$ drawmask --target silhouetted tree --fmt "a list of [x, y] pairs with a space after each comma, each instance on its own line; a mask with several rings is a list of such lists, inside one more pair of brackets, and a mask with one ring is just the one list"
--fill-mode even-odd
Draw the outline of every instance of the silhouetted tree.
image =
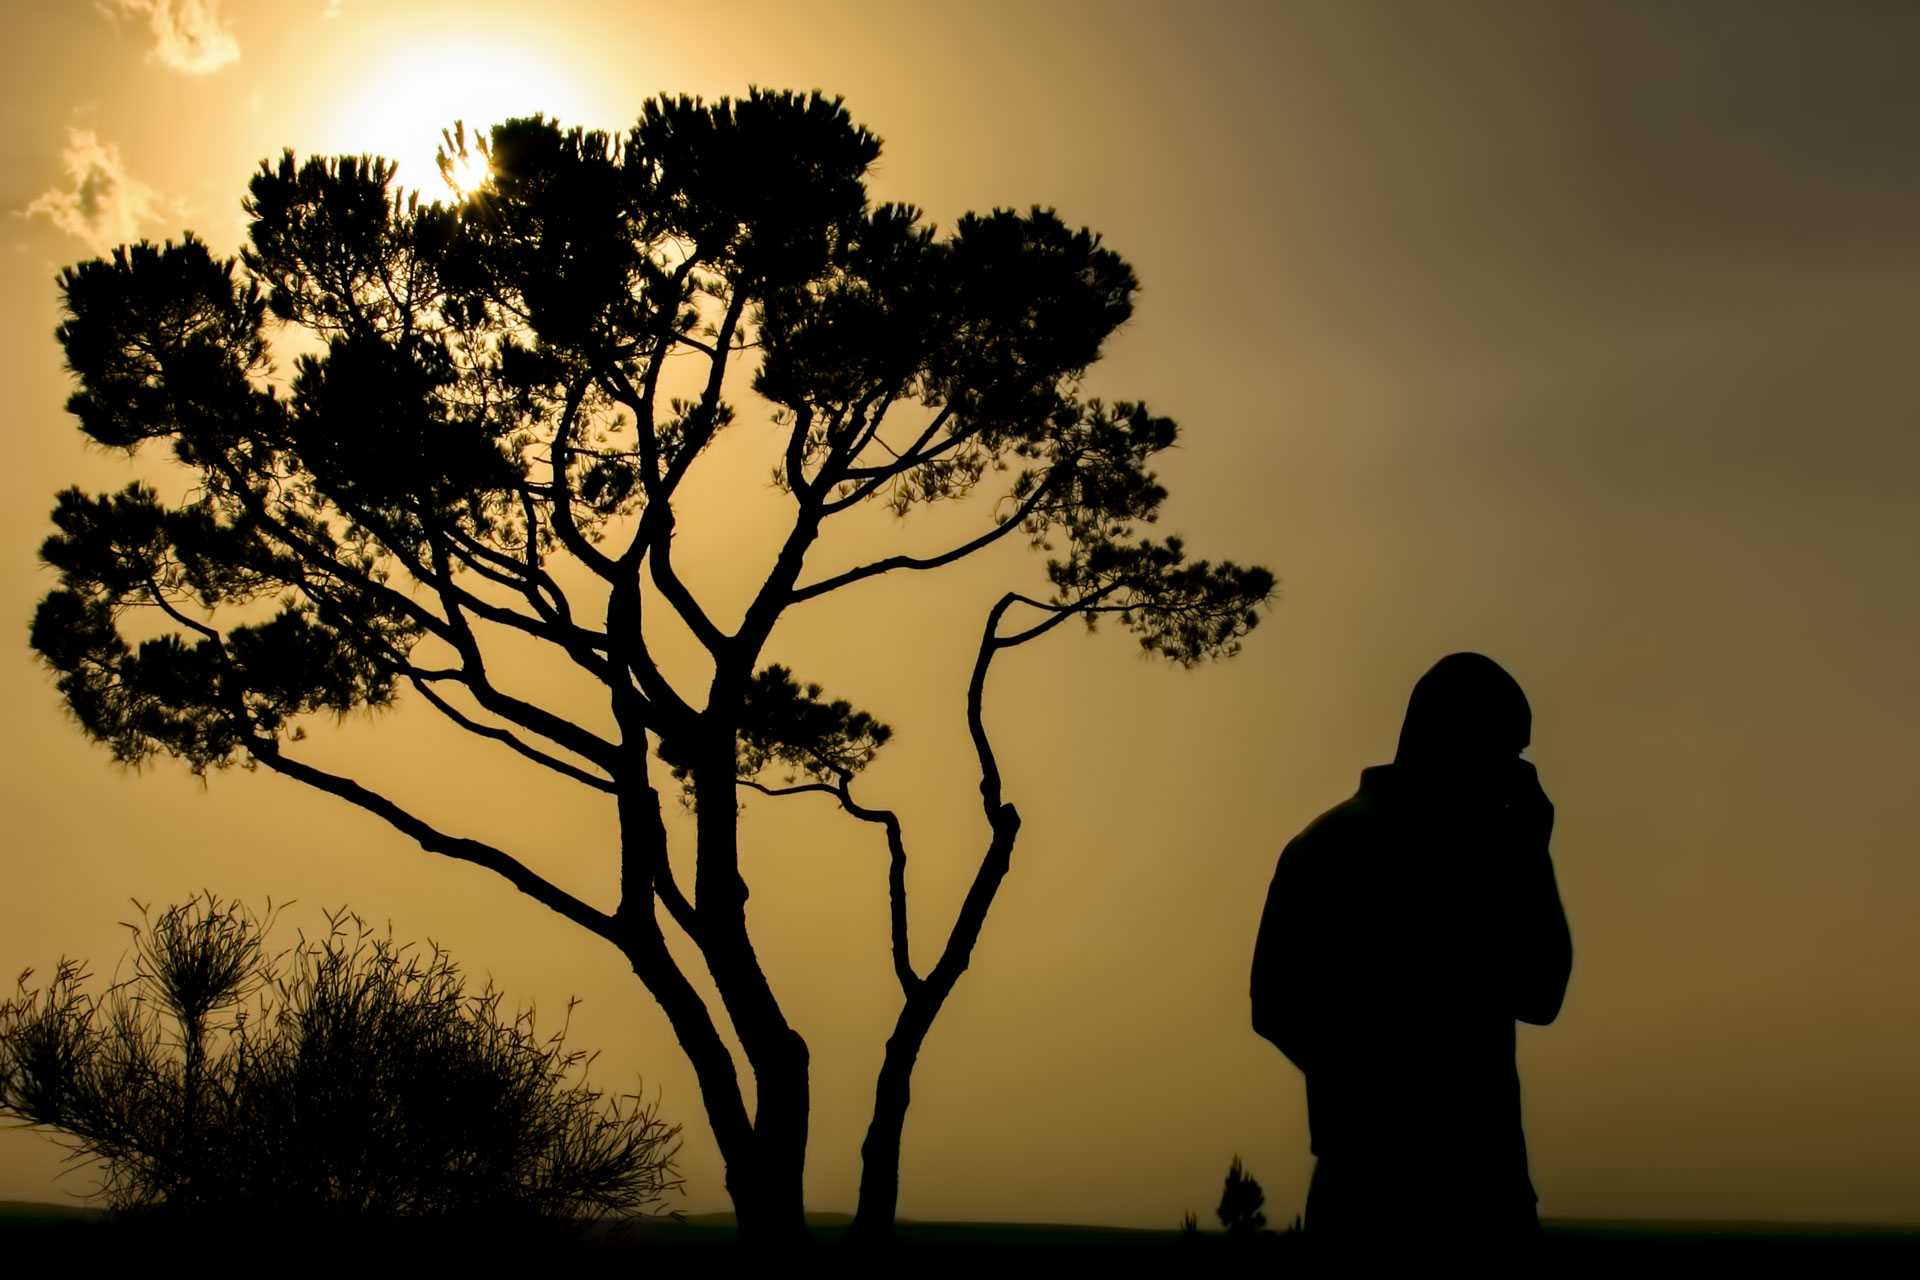
[[[236, 763], [266, 767], [373, 812], [429, 851], [479, 864], [620, 950], [665, 1011], [696, 1071], [743, 1231], [803, 1234], [801, 1176], [809, 1121], [808, 1046], [787, 1021], [749, 941], [738, 852], [736, 789], [825, 796], [886, 833], [893, 959], [904, 1001], [881, 1068], [859, 1199], [862, 1232], [890, 1231], [910, 1073], [929, 1027], [968, 961], [1019, 829], [981, 715], [990, 663], [1070, 620], [1112, 616], [1152, 652], [1184, 665], [1233, 653], [1274, 586], [1267, 570], [1188, 560], [1179, 540], [1143, 537], [1165, 497], [1148, 464], [1175, 440], [1175, 424], [1137, 404], [1082, 399], [1077, 379], [1130, 312], [1135, 278], [1123, 260], [1049, 211], [968, 216], [941, 238], [910, 207], [868, 205], [862, 178], [881, 145], [834, 100], [756, 91], [741, 102], [659, 98], [624, 138], [516, 119], [473, 142], [491, 177], [450, 207], [397, 193], [386, 161], [346, 158], [264, 163], [250, 186], [251, 243], [236, 264], [198, 242], [132, 246], [64, 272], [63, 346], [80, 386], [68, 405], [93, 441], [130, 450], [164, 438], [196, 483], [180, 505], [139, 484], [109, 497], [63, 492], [43, 556], [62, 576], [35, 616], [32, 638], [83, 728], [127, 763], [165, 752], [199, 772]], [[916, 969], [908, 947], [904, 834], [895, 814], [855, 799], [853, 779], [889, 738], [889, 727], [762, 657], [785, 613], [884, 574], [930, 572], [1012, 536], [1051, 551], [1043, 592], [1007, 592], [988, 611], [966, 698], [988, 837], [971, 889], [933, 966]], [[496, 846], [433, 826], [380, 792], [297, 754], [302, 715], [389, 706], [403, 685], [452, 721], [617, 806], [621, 897], [610, 913], [565, 892]], [[730, 367], [756, 353], [752, 384], [780, 431], [771, 474], [793, 505], [784, 540], [740, 617], [715, 618], [676, 566], [675, 504], [703, 452], [735, 417], [721, 393]], [[875, 503], [899, 513], [970, 494], [1005, 476], [982, 532], [939, 553], [810, 568], [808, 554], [830, 520]], [[544, 649], [605, 689], [605, 720], [584, 723], [505, 687], [501, 639]], [[697, 947], [756, 1079], [752, 1117], [714, 1017], [668, 950], [660, 909]], [[674, 877], [650, 755], [685, 786], [697, 818], [692, 886]], [[712, 663], [702, 689], [668, 679], [642, 621], [684, 625]], [[269, 380], [269, 318], [307, 341], [285, 389]], [[152, 605], [172, 631], [134, 642], [117, 625], [129, 605]], [[465, 131], [447, 137], [444, 167], [470, 156]], [[699, 366], [688, 399], [668, 393], [688, 363]]]
[[681, 1184], [672, 1174], [679, 1126], [666, 1126], [638, 1096], [608, 1101], [584, 1081], [586, 1054], [564, 1049], [565, 1029], [541, 1040], [529, 1010], [502, 1022], [496, 990], [469, 996], [455, 963], [437, 948], [424, 957], [377, 935], [344, 911], [329, 917], [330, 934], [271, 960], [263, 954], [264, 925], [243, 908], [207, 896], [191, 899], [134, 930], [133, 976], [96, 998], [84, 992], [84, 966], [63, 960], [45, 989], [30, 989], [23, 974], [16, 997], [0, 1004], [0, 1113], [63, 1133], [78, 1158], [101, 1162], [103, 1195], [112, 1209], [183, 1215], [217, 1210], [228, 1227], [247, 1218], [269, 1223], [316, 1214], [366, 1222], [405, 1218], [483, 1218], [490, 1229], [511, 1223], [645, 1213]]
[[1267, 1220], [1263, 1211], [1264, 1194], [1257, 1181], [1245, 1172], [1237, 1153], [1232, 1159], [1217, 1214], [1230, 1238], [1251, 1237], [1264, 1228]]

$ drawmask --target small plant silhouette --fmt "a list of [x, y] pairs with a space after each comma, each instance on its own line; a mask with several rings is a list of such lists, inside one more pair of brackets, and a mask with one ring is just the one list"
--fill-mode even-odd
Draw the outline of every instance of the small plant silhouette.
[[1217, 1213], [1230, 1238], [1249, 1238], [1265, 1228], [1267, 1220], [1263, 1212], [1264, 1194], [1257, 1181], [1245, 1172], [1237, 1153], [1231, 1161]]
[[414, 1218], [565, 1221], [646, 1213], [681, 1185], [672, 1170], [679, 1134], [636, 1095], [609, 1101], [584, 1081], [589, 1054], [564, 1048], [566, 1028], [539, 1038], [530, 1008], [503, 1022], [493, 986], [469, 995], [456, 964], [436, 946], [424, 954], [371, 931], [346, 909], [328, 915], [329, 934], [268, 959], [264, 924], [243, 907], [203, 893], [131, 928], [133, 975], [97, 998], [84, 992], [85, 966], [63, 959], [45, 988], [30, 988], [27, 970], [14, 997], [0, 1003], [0, 1114], [63, 1134], [77, 1159], [103, 1165], [102, 1198], [118, 1212], [316, 1214], [372, 1220]]

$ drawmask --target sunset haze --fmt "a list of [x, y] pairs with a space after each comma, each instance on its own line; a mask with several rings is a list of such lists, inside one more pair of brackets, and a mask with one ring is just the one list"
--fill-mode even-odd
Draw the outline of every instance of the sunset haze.
[[[0, 484], [0, 604], [17, 642], [0, 669], [5, 826], [0, 965], [47, 973], [64, 953], [110, 976], [134, 907], [211, 891], [285, 910], [286, 941], [340, 903], [450, 953], [556, 1026], [566, 1004], [601, 1085], [644, 1088], [684, 1130], [685, 1211], [729, 1207], [698, 1087], [667, 1021], [620, 954], [481, 870], [427, 853], [371, 816], [263, 770], [120, 769], [79, 731], [24, 637], [56, 575], [36, 557], [59, 489], [111, 492], [142, 477], [176, 500], [190, 480], [158, 447], [129, 459], [86, 444], [66, 412], [57, 271], [130, 238], [202, 237], [220, 256], [239, 251], [247, 179], [279, 154], [386, 153], [432, 198], [442, 129], [535, 113], [619, 133], [657, 93], [740, 98], [752, 87], [824, 91], [884, 141], [868, 196], [915, 205], [945, 233], [969, 210], [1051, 208], [1128, 261], [1142, 287], [1085, 388], [1176, 419], [1162, 522], [1199, 556], [1270, 566], [1282, 587], [1237, 658], [1188, 670], [1145, 656], [1119, 625], [1067, 626], [997, 662], [984, 701], [1021, 837], [978, 948], [921, 1054], [902, 1145], [901, 1217], [1172, 1227], [1212, 1210], [1233, 1155], [1259, 1179], [1277, 1225], [1301, 1212], [1311, 1167], [1302, 1076], [1249, 1026], [1248, 965], [1279, 850], [1392, 754], [1413, 682], [1444, 653], [1485, 652], [1525, 688], [1575, 959], [1561, 1017], [1518, 1033], [1527, 1144], [1543, 1217], [1920, 1223], [1920, 811], [1920, 149], [1920, 9], [1898, 3], [972, 3], [953, 6], [230, 0], [203, 4], [28, 5], [5, 48], [3, 365], [16, 444]], [[788, 613], [765, 654], [894, 727], [859, 792], [904, 820], [916, 962], [931, 965], [987, 842], [964, 696], [985, 613], [1006, 589], [1046, 593], [1044, 559], [1014, 538], [943, 572], [885, 575]], [[822, 797], [746, 798], [741, 833], [750, 927], [775, 993], [812, 1052], [807, 1208], [851, 1211], [882, 1049], [901, 998], [889, 963], [885, 840]], [[404, 690], [392, 712], [307, 722], [309, 758], [378, 786], [442, 827], [489, 840], [605, 911], [618, 897], [613, 804], [460, 732]], [[710, 613], [732, 624], [775, 555], [791, 501], [767, 482], [778, 439], [747, 367], [726, 385], [736, 416], [676, 504], [678, 564]], [[901, 550], [924, 554], [991, 526], [983, 501], [859, 515], [813, 550], [818, 574]], [[57, 1200], [91, 1187], [44, 1135], [0, 1134], [0, 1199]], [[532, 660], [500, 674], [517, 692], [610, 724], [591, 684]], [[692, 639], [661, 630], [668, 674], [698, 676]], [[692, 858], [692, 824], [668, 803], [676, 863]]]

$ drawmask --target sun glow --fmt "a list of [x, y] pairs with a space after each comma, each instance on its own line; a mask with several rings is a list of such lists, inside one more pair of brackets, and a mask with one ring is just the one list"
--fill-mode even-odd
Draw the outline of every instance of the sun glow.
[[448, 164], [442, 169], [442, 178], [456, 194], [463, 197], [471, 194], [485, 183], [489, 175], [488, 164], [470, 142], [464, 154], [447, 151]]
[[[370, 73], [362, 90], [350, 98], [329, 129], [329, 149], [339, 153], [375, 153], [397, 162], [396, 182], [435, 200], [469, 192], [485, 180], [485, 164], [471, 144], [473, 136], [484, 137], [489, 126], [512, 117], [543, 113], [564, 123], [606, 126], [594, 116], [582, 93], [536, 51], [480, 42], [432, 41], [387, 58]], [[444, 131], [457, 121], [464, 122], [470, 140], [466, 161], [458, 159], [444, 180], [435, 161]]]

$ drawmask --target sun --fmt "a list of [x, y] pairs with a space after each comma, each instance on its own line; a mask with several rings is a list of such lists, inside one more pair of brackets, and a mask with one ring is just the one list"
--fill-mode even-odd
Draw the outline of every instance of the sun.
[[469, 196], [482, 187], [489, 178], [489, 168], [485, 159], [470, 141], [464, 154], [448, 150], [446, 154], [449, 162], [441, 171], [442, 180], [459, 197]]
[[[450, 180], [455, 197], [467, 195], [486, 180], [485, 164], [470, 140], [505, 119], [541, 113], [567, 124], [598, 124], [577, 85], [535, 50], [482, 41], [434, 40], [391, 55], [370, 71], [362, 89], [350, 98], [330, 127], [331, 149], [340, 153], [381, 155], [397, 163], [396, 183], [432, 199], [448, 198]], [[445, 128], [462, 121], [469, 137], [468, 155], [443, 179], [436, 160]]]

